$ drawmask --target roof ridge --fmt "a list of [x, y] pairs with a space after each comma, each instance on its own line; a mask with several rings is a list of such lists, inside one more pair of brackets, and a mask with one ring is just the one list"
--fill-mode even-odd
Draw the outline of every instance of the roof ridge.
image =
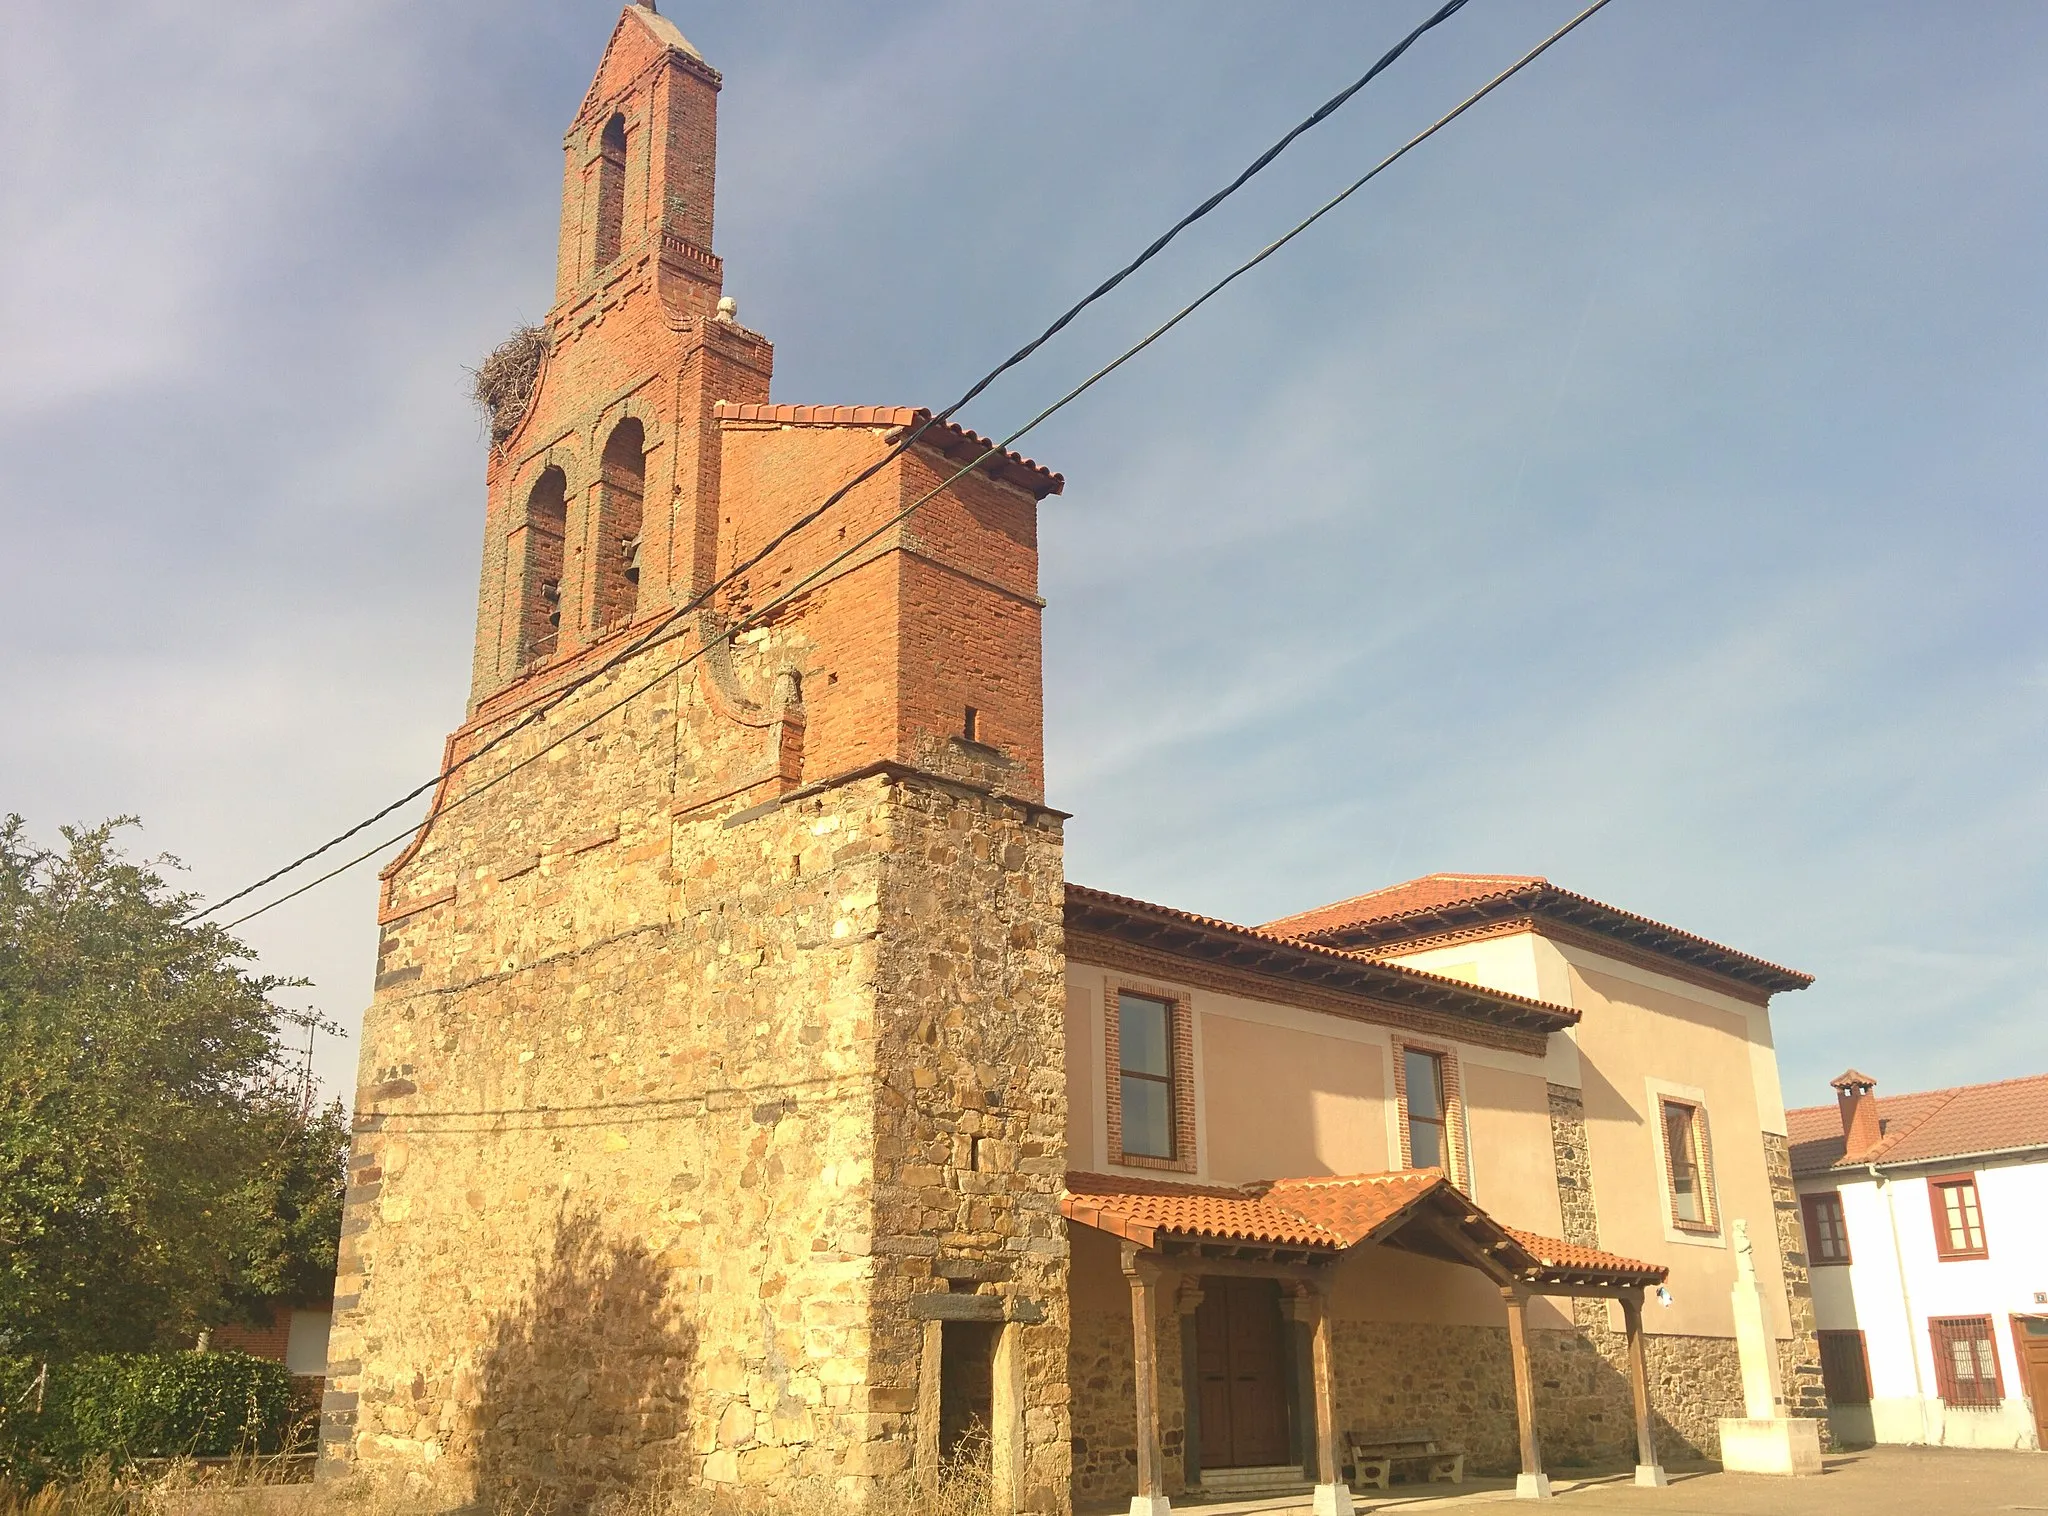
[[[1858, 1155], [1856, 1163], [1878, 1163], [1883, 1156], [1903, 1142], [1910, 1134], [1924, 1126], [1934, 1117], [1954, 1103], [1963, 1093], [1962, 1086], [1948, 1091], [1934, 1092], [1945, 1096], [1935, 1104], [1906, 1121], [1894, 1131], [1883, 1131], [1877, 1144], [1867, 1151]], [[1883, 1111], [1880, 1105], [1879, 1116], [1883, 1118]], [[1842, 1161], [1848, 1161], [1846, 1151]]]
[[[1554, 924], [1585, 931], [1743, 983], [1755, 984], [1757, 975], [1777, 982], [1767, 992], [1806, 987], [1813, 976], [1694, 932], [1562, 887], [1544, 876], [1437, 874], [1424, 876], [1271, 920], [1261, 929], [1299, 931], [1303, 941], [1361, 933], [1369, 937], [1371, 954], [1380, 958], [1402, 951], [1405, 943], [1430, 937], [1449, 912], [1514, 904], [1519, 896], [1533, 896], [1525, 910], [1538, 923], [1554, 915]], [[1444, 886], [1468, 882], [1474, 887], [1444, 899]], [[1646, 931], [1654, 939], [1646, 945], [1630, 934]], [[1719, 960], [1719, 964], [1695, 962], [1700, 953]], [[1369, 903], [1384, 896], [1388, 905], [1375, 909]]]
[[[2048, 1082], [2048, 1070], [2038, 1073], [1997, 1080], [1919, 1090], [1906, 1090], [1888, 1094], [1878, 1093], [1874, 1095], [1881, 1107], [1887, 1102], [1944, 1097], [1943, 1104], [1950, 1098], [1966, 1093], [2031, 1083]], [[1835, 1113], [1838, 1107], [1831, 1103], [1788, 1108], [1786, 1114]]]

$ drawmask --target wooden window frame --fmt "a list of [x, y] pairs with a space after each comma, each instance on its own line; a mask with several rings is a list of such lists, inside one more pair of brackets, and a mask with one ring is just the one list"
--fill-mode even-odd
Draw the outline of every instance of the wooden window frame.
[[1436, 1057], [1443, 1087], [1445, 1174], [1452, 1185], [1466, 1186], [1468, 1170], [1465, 1142], [1465, 1115], [1460, 1064], [1454, 1047], [1421, 1039], [1396, 1036], [1392, 1041], [1392, 1069], [1400, 1162], [1403, 1169], [1413, 1168], [1405, 1057], [1410, 1050]]
[[[1874, 1385], [1871, 1374], [1865, 1333], [1859, 1329], [1817, 1329], [1816, 1334], [1816, 1350], [1822, 1364], [1824, 1393], [1830, 1406], [1869, 1406], [1874, 1399]], [[1865, 1398], [1860, 1401], [1836, 1399], [1832, 1393], [1827, 1392], [1827, 1361], [1826, 1346], [1831, 1339], [1838, 1342], [1853, 1338], [1860, 1363]]]
[[[2003, 1368], [1993, 1319], [1988, 1315], [1933, 1317], [1927, 1319], [1928, 1339], [1935, 1366], [1938, 1391], [1944, 1404], [1952, 1408], [1995, 1409], [2004, 1402]], [[1980, 1323], [1982, 1327], [1981, 1340], [1989, 1347], [1993, 1371], [1994, 1399], [1959, 1398], [1959, 1387], [1955, 1377], [1951, 1345], [1955, 1339], [1951, 1329], [1964, 1326], [1976, 1327]]]
[[[1110, 1164], [1120, 1167], [1141, 1168], [1192, 1174], [1198, 1167], [1195, 1114], [1192, 1005], [1189, 991], [1153, 983], [1106, 976], [1104, 1002], [1107, 1151]], [[1122, 1072], [1119, 999], [1124, 993], [1163, 1002], [1168, 1006], [1168, 1038], [1171, 1075], [1169, 1094], [1173, 1154], [1169, 1158], [1123, 1151], [1121, 1082]]]
[[[1719, 1236], [1721, 1221], [1707, 1112], [1704, 1102], [1659, 1092], [1657, 1100], [1655, 1139], [1661, 1151], [1667, 1200], [1666, 1212], [1669, 1225], [1678, 1231], [1695, 1236]], [[1672, 1106], [1691, 1112], [1702, 1216], [1698, 1221], [1679, 1216], [1675, 1161], [1670, 1147], [1667, 1111]]]
[[[1941, 1261], [1973, 1261], [1988, 1259], [1988, 1227], [1985, 1220], [1982, 1194], [1975, 1171], [1931, 1176], [1926, 1181], [1932, 1219], [1936, 1254]], [[1968, 1186], [1975, 1206], [1979, 1243], [1975, 1248], [1952, 1246], [1944, 1196], [1945, 1190]]]
[[[1800, 1197], [1807, 1244], [1807, 1257], [1810, 1266], [1847, 1266], [1853, 1262], [1845, 1213], [1838, 1189], [1805, 1194]], [[1824, 1256], [1821, 1244], [1825, 1235], [1819, 1223], [1819, 1212], [1826, 1206], [1832, 1206], [1841, 1243], [1840, 1256]]]

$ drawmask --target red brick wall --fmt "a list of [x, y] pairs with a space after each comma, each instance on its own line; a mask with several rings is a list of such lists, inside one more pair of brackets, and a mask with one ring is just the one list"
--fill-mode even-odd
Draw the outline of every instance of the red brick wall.
[[[710, 252], [718, 77], [703, 64], [663, 47], [644, 17], [625, 16], [568, 138], [557, 302], [548, 319], [549, 353], [524, 417], [491, 452], [471, 710], [526, 679], [557, 678], [605, 633], [666, 614], [731, 569], [885, 453], [901, 419], [737, 420], [716, 407], [765, 403], [773, 364], [770, 344], [714, 312], [723, 272]], [[817, 781], [885, 758], [987, 781], [1026, 798], [1042, 795], [1042, 681], [1036, 555], [1036, 481], [1020, 483], [1014, 468], [1002, 479], [981, 472], [955, 482], [849, 562], [835, 567], [774, 617], [803, 693], [802, 781]], [[718, 597], [714, 612], [726, 627], [772, 601], [937, 486], [973, 454], [950, 430], [891, 464]], [[541, 558], [527, 520], [533, 486], [552, 467], [567, 479], [559, 561], [560, 627], [551, 647], [541, 635]], [[626, 186], [618, 255], [600, 268], [595, 261], [600, 136], [615, 113], [626, 121]], [[637, 590], [621, 582], [618, 539], [634, 534], [633, 507], [615, 459], [607, 481], [605, 443], [630, 421], [643, 430]], [[974, 742], [962, 742], [968, 708], [976, 711]]]
[[215, 1329], [210, 1340], [212, 1348], [219, 1351], [236, 1351], [280, 1362], [286, 1361], [291, 1321], [290, 1311], [274, 1311], [266, 1325], [229, 1324]]

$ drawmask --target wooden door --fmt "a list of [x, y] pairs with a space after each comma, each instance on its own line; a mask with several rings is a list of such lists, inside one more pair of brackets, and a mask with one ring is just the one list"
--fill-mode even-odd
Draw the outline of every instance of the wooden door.
[[1196, 1314], [1196, 1341], [1202, 1466], [1219, 1468], [1278, 1465], [1288, 1462], [1286, 1384], [1278, 1282], [1225, 1276], [1202, 1279], [1203, 1301]]
[[2048, 1448], [2048, 1316], [2014, 1316], [2012, 1322], [2016, 1358], [2022, 1379], [2032, 1403], [2040, 1447]]

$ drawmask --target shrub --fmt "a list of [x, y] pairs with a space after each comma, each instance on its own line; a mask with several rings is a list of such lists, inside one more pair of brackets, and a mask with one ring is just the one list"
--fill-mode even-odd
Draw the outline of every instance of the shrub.
[[34, 1486], [61, 1474], [74, 1474], [99, 1460], [117, 1469], [137, 1459], [278, 1452], [293, 1438], [301, 1410], [292, 1375], [283, 1364], [235, 1352], [102, 1355], [49, 1365], [45, 1382], [36, 1384], [43, 1366], [31, 1359], [0, 1358], [0, 1475]]

